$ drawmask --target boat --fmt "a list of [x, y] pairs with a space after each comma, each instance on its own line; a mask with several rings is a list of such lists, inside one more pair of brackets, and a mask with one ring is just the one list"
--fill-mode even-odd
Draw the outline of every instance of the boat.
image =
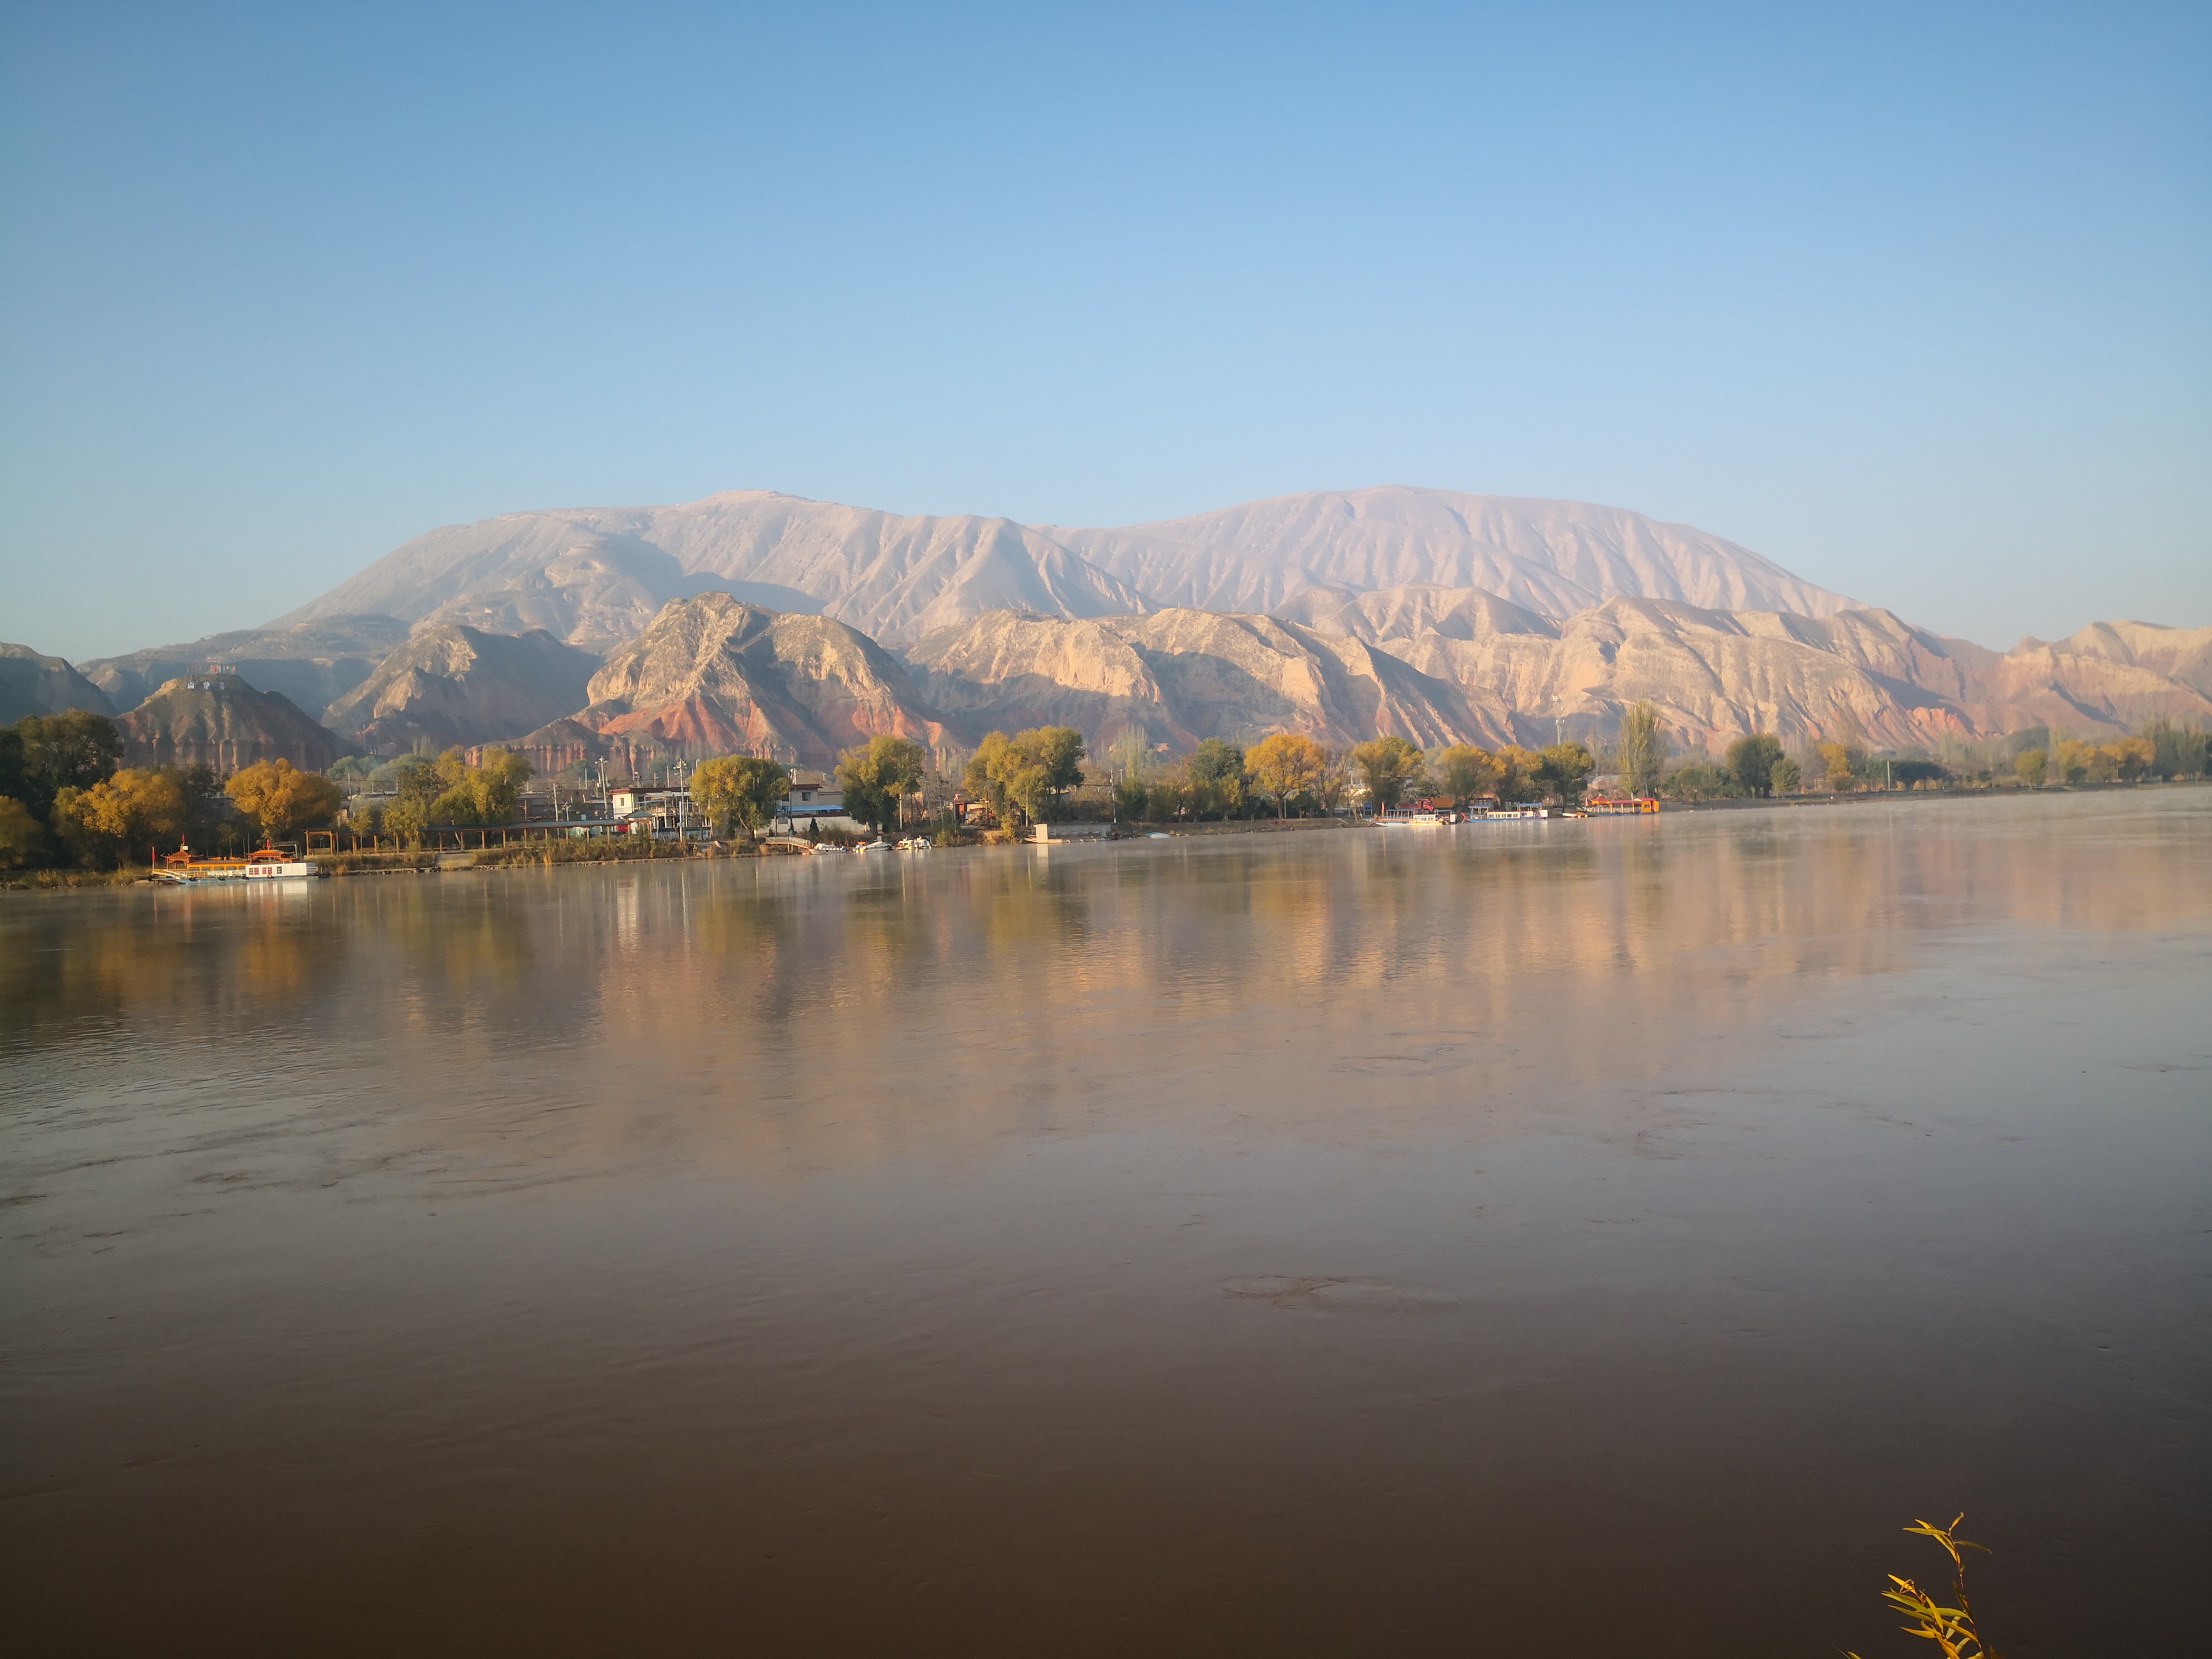
[[927, 853], [932, 850], [932, 843], [927, 837], [917, 836], [903, 839], [896, 844], [897, 850], [907, 853]]
[[1593, 797], [1585, 803], [1587, 813], [1593, 816], [1605, 816], [1656, 813], [1659, 811], [1659, 800], [1651, 797], [1636, 797], [1626, 799], [1613, 799]]
[[177, 852], [165, 856], [153, 872], [157, 879], [179, 885], [240, 880], [256, 882], [321, 878], [328, 873], [315, 863], [280, 849], [266, 847], [242, 859], [197, 856], [182, 843]]
[[879, 837], [876, 841], [854, 846], [852, 850], [857, 854], [865, 854], [869, 853], [891, 850], [891, 843]]
[[1542, 805], [1520, 805], [1498, 807], [1484, 811], [1479, 815], [1483, 820], [1494, 821], [1547, 818], [1550, 814], [1550, 808]]

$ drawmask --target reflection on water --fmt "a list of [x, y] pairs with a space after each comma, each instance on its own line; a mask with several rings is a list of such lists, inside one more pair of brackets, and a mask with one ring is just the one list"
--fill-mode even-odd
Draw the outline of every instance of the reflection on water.
[[1779, 1630], [1808, 1651], [1879, 1645], [1881, 1571], [1919, 1569], [1893, 1526], [1951, 1504], [2002, 1547], [1984, 1594], [2016, 1611], [2019, 1651], [2099, 1649], [2096, 1574], [2124, 1572], [2147, 1641], [2181, 1629], [2183, 1568], [2206, 1544], [2206, 945], [2212, 933], [2212, 796], [2174, 789], [2134, 795], [1140, 843], [1107, 848], [352, 879], [295, 890], [26, 896], [0, 908], [0, 1104], [7, 1112], [9, 1621], [54, 1647], [217, 1649], [249, 1601], [274, 1647], [592, 1651], [735, 1638], [817, 1648], [994, 1644], [1058, 1650], [1739, 1650]]

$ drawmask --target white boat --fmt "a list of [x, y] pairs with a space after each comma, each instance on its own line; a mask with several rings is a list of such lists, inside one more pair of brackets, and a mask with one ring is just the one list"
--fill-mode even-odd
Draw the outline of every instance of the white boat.
[[884, 839], [878, 838], [873, 842], [856, 846], [852, 849], [856, 854], [865, 854], [869, 853], [891, 850], [891, 844]]
[[1516, 805], [1501, 807], [1487, 811], [1480, 815], [1483, 819], [1493, 821], [1546, 818], [1550, 815], [1550, 808], [1540, 805]]
[[327, 873], [313, 862], [274, 848], [264, 848], [243, 859], [201, 857], [192, 854], [188, 847], [180, 846], [177, 853], [167, 855], [153, 872], [157, 879], [179, 885], [240, 880], [258, 882], [321, 878]]
[[927, 838], [917, 836], [901, 840], [897, 844], [897, 850], [908, 853], [927, 853], [932, 850], [932, 843]]

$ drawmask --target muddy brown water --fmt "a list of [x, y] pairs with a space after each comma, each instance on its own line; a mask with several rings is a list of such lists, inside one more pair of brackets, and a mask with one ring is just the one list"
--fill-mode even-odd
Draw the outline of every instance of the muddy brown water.
[[1936, 1578], [1936, 1552], [1899, 1528], [1960, 1510], [1984, 1542], [1976, 1600], [2008, 1656], [2192, 1650], [2212, 1533], [2212, 790], [2208, 790], [950, 854], [351, 879], [285, 890], [19, 895], [0, 904], [0, 1213], [5, 1216], [0, 1620], [19, 1653], [879, 1653], [1905, 1654], [1875, 1596], [1887, 1570]]

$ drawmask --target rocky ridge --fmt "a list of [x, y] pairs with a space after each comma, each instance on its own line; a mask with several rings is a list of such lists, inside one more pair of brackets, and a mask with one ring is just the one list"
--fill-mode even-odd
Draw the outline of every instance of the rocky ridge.
[[381, 660], [365, 681], [329, 705], [324, 722], [370, 753], [477, 744], [515, 736], [575, 711], [586, 703], [591, 678], [602, 665], [599, 657], [562, 642], [541, 629], [518, 635], [491, 635], [473, 628], [447, 624], [421, 629]]
[[601, 738], [638, 738], [694, 754], [743, 751], [826, 767], [842, 750], [879, 733], [907, 737], [949, 760], [951, 741], [941, 718], [923, 702], [902, 663], [866, 635], [828, 617], [774, 612], [714, 592], [671, 603], [641, 635], [617, 648], [588, 684], [588, 705], [557, 729], [532, 734], [526, 745], [549, 747], [577, 741], [578, 729]]

